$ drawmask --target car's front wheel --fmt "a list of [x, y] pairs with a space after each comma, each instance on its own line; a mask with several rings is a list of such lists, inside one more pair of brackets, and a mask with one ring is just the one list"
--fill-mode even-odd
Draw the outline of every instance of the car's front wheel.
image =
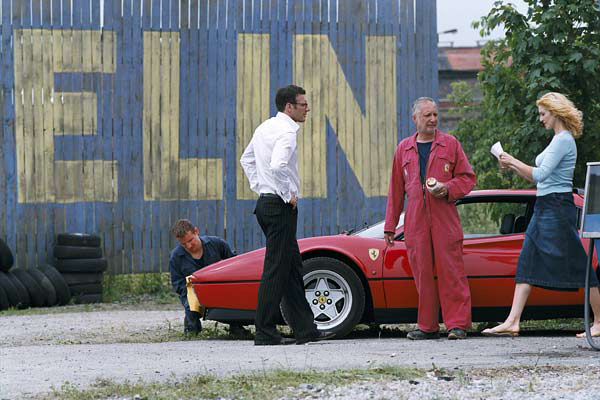
[[[315, 257], [303, 262], [303, 277], [306, 299], [310, 306], [313, 313], [315, 322], [319, 330], [335, 332], [338, 338], [349, 333], [361, 319], [365, 304], [365, 290], [357, 274], [346, 264], [336, 259], [327, 257]], [[282, 314], [285, 321], [289, 320], [286, 316], [282, 306]]]

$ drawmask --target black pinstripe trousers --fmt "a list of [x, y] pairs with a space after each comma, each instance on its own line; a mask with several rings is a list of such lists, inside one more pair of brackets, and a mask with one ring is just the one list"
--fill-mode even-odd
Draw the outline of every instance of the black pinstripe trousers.
[[316, 336], [317, 332], [313, 314], [306, 300], [301, 272], [302, 262], [296, 237], [298, 210], [275, 195], [261, 195], [257, 202], [255, 212], [258, 222], [266, 237], [266, 251], [262, 276], [258, 296], [258, 304], [255, 320], [256, 333], [255, 341], [278, 341], [281, 337], [276, 328], [280, 313], [279, 309], [280, 303], [284, 309], [288, 321], [297, 339]]

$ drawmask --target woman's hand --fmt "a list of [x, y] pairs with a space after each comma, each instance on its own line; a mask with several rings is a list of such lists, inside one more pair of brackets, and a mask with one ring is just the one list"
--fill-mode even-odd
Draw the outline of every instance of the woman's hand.
[[505, 169], [509, 168], [528, 181], [533, 183], [532, 171], [532, 167], [527, 165], [504, 151], [499, 157], [499, 163], [501, 168]]
[[504, 152], [500, 154], [499, 159], [500, 168], [505, 169], [509, 168], [514, 165], [515, 158], [513, 157], [509, 154], [505, 152]]

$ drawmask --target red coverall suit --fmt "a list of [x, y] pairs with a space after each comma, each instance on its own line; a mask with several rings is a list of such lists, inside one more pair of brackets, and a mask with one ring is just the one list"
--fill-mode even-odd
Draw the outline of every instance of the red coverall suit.
[[[435, 198], [421, 183], [418, 151], [416, 142], [417, 134], [407, 138], [400, 142], [395, 153], [390, 181], [384, 230], [393, 233], [404, 206], [405, 193], [408, 201], [404, 219], [404, 239], [419, 298], [418, 311], [418, 328], [425, 332], [439, 332], [439, 310], [441, 302], [443, 320], [448, 330], [455, 328], [468, 329], [471, 324], [471, 303], [470, 292], [464, 269], [463, 256], [463, 232], [454, 202], [470, 192], [475, 185], [475, 175], [457, 139], [436, 129], [427, 165], [425, 179], [433, 177], [447, 185], [448, 193], [447, 198]], [[434, 277], [437, 273], [437, 285]]]

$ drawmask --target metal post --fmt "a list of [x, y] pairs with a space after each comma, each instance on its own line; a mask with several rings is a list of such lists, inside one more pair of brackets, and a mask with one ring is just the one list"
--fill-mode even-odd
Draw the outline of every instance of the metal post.
[[584, 320], [586, 336], [587, 340], [590, 345], [594, 350], [599, 351], [600, 347], [595, 343], [593, 338], [591, 334], [590, 321], [590, 274], [594, 272], [592, 266], [592, 262], [594, 249], [594, 245], [595, 239], [591, 237], [589, 246], [587, 267], [586, 272], [584, 298], [585, 296], [584, 305]]

